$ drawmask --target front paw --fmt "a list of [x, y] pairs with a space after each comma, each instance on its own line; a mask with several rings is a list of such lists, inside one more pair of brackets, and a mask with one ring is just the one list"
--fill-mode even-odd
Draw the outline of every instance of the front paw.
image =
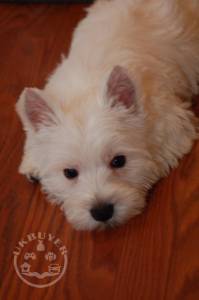
[[39, 172], [38, 169], [30, 158], [30, 156], [27, 160], [27, 156], [24, 156], [24, 157], [21, 164], [19, 168], [19, 173], [25, 175], [28, 180], [29, 181], [33, 183], [38, 183], [40, 180]]

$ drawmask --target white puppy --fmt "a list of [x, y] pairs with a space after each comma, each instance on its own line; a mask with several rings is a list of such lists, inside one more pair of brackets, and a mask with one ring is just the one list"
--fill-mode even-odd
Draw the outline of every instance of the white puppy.
[[27, 137], [20, 172], [28, 176], [39, 177], [44, 190], [49, 195], [51, 200], [61, 205], [69, 221], [78, 229], [93, 229], [121, 223], [141, 212], [145, 205], [146, 192], [158, 179], [168, 174], [170, 168], [176, 167], [180, 158], [191, 149], [193, 142], [197, 137], [197, 120], [189, 108], [192, 95], [198, 93], [199, 65], [199, 0], [194, 0], [105, 0], [96, 2], [88, 11], [88, 15], [79, 25], [75, 31], [69, 55], [61, 63], [49, 79], [43, 90], [35, 88], [25, 88], [17, 104], [17, 111], [22, 121]]

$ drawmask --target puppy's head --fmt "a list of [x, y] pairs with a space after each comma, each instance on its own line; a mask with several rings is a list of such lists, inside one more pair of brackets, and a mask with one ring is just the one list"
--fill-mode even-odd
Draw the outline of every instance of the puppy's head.
[[124, 68], [117, 66], [111, 72], [106, 82], [105, 91], [100, 96], [92, 93], [83, 98], [54, 104], [46, 93], [36, 89], [26, 89], [23, 94], [18, 104], [18, 110], [25, 128], [28, 132], [29, 145], [26, 150], [39, 169], [42, 186], [49, 196], [61, 205], [69, 221], [78, 229], [92, 229], [122, 223], [132, 216], [136, 215], [142, 211], [145, 203], [145, 192], [157, 176], [153, 160], [149, 151], [145, 115], [137, 100], [138, 95], [134, 84]]

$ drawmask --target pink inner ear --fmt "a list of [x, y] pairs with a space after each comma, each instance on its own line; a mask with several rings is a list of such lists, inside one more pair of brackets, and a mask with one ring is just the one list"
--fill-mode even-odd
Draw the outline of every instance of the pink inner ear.
[[47, 126], [54, 124], [55, 122], [53, 118], [54, 113], [53, 113], [52, 109], [48, 106], [44, 99], [40, 96], [38, 92], [33, 89], [28, 88], [26, 91], [25, 98], [26, 96], [25, 103], [25, 110], [28, 118], [35, 130], [38, 130], [42, 125]]
[[113, 105], [114, 106], [118, 103], [122, 104], [127, 108], [131, 107], [134, 103], [135, 93], [135, 89], [133, 83], [126, 72], [126, 71], [123, 67], [117, 66], [112, 70], [112, 71], [108, 80], [107, 87], [107, 95], [108, 97], [113, 99], [114, 100]]

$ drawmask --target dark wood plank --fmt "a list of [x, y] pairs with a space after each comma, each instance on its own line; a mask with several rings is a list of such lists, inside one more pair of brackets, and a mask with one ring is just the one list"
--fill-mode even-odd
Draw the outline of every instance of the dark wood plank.
[[[148, 207], [144, 213], [120, 228], [101, 232], [77, 232], [68, 224], [59, 208], [48, 203], [45, 196], [41, 193], [39, 185], [33, 185], [16, 172], [21, 158], [24, 135], [14, 109], [17, 98], [24, 86], [42, 86], [47, 75], [53, 70], [60, 58], [60, 53], [67, 53], [70, 43], [72, 31], [77, 23], [85, 14], [82, 6], [64, 6], [32, 5], [26, 6], [0, 5], [0, 101], [1, 105], [0, 114], [0, 210], [1, 214], [0, 225], [1, 244], [0, 249], [0, 299], [7, 300], [16, 299], [20, 300], [25, 299], [49, 300], [53, 299], [88, 300], [114, 299], [137, 300], [199, 300], [199, 143], [196, 143], [191, 153], [184, 158], [177, 169], [172, 171], [169, 177], [159, 182], [150, 194]], [[13, 252], [18, 242], [29, 233], [38, 231], [52, 233], [62, 240], [68, 249], [68, 263], [67, 272], [61, 280], [51, 287], [40, 289], [28, 286], [17, 277], [13, 265]]]

